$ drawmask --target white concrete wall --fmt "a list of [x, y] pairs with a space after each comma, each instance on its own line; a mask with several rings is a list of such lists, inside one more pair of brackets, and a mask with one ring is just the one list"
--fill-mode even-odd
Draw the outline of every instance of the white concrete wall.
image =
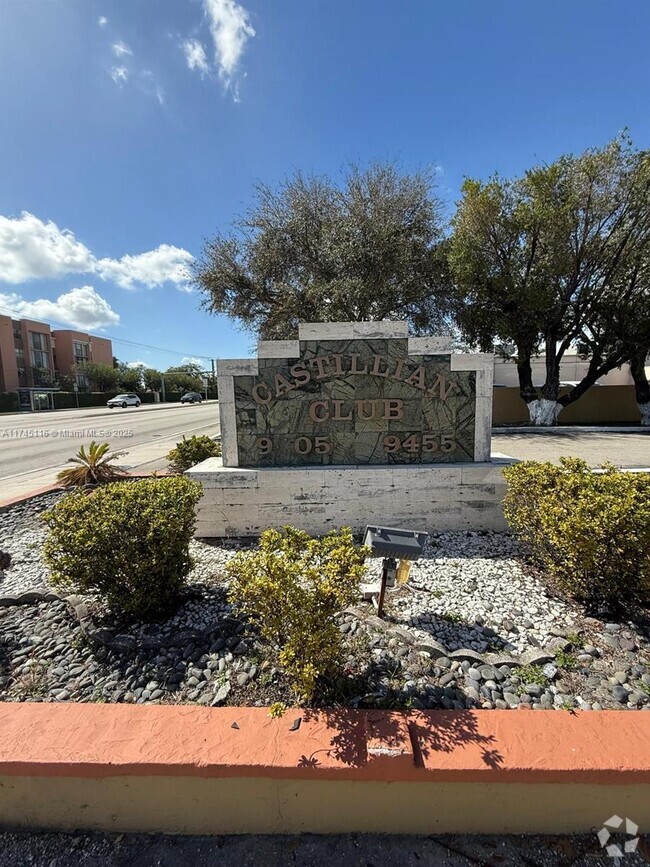
[[290, 524], [313, 534], [321, 534], [346, 525], [357, 531], [363, 530], [368, 523], [438, 532], [450, 530], [504, 530], [506, 526], [502, 511], [502, 501], [506, 486], [501, 470], [513, 460], [493, 454], [491, 463], [460, 463], [435, 466], [410, 465], [249, 469], [223, 466], [221, 458], [210, 458], [187, 471], [186, 476], [203, 484], [204, 495], [198, 506], [196, 536], [204, 538], [257, 535], [265, 529]]
[[[574, 355], [565, 355], [560, 366], [560, 376], [562, 381], [573, 382], [582, 380], [589, 366], [588, 362]], [[494, 366], [494, 385], [519, 387], [516, 363], [495, 357]], [[599, 379], [598, 384], [602, 386], [627, 385], [634, 384], [630, 373], [629, 365], [625, 364], [619, 369], [615, 369]], [[532, 360], [533, 383], [540, 388], [544, 383], [546, 378], [545, 362], [544, 355]]]

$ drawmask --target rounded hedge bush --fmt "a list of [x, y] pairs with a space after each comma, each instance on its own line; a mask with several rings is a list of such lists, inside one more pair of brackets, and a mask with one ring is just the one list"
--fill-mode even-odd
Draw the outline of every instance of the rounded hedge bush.
[[222, 456], [221, 443], [206, 435], [195, 435], [189, 438], [184, 437], [166, 456], [171, 470], [176, 473], [181, 473], [208, 458]]
[[504, 513], [512, 528], [530, 548], [535, 558], [552, 577], [559, 588], [569, 596], [594, 608], [605, 605], [612, 610], [623, 612], [650, 605], [650, 473], [621, 471], [607, 464], [600, 471], [593, 471], [582, 459], [562, 458], [559, 467], [550, 463], [523, 462], [504, 469], [508, 490], [504, 503]]
[[188, 551], [195, 524], [195, 507], [203, 493], [200, 485], [182, 477], [168, 477], [119, 482], [100, 487], [91, 493], [75, 492], [67, 495], [42, 516], [50, 530], [44, 546], [44, 555], [51, 572], [50, 581], [55, 587], [82, 594], [93, 595], [106, 602], [108, 606], [134, 618], [146, 619], [165, 613], [178, 600], [193, 562]]

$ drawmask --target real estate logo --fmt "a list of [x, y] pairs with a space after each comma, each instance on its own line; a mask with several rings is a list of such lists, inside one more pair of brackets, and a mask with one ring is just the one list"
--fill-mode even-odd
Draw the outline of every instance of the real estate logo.
[[[613, 858], [620, 859], [626, 854], [630, 854], [635, 852], [639, 843], [638, 830], [638, 825], [628, 818], [624, 819], [615, 814], [605, 822], [603, 827], [597, 834], [601, 847], [605, 849], [607, 855]], [[624, 833], [626, 837], [631, 838], [625, 840], [622, 846], [618, 843], [614, 842], [610, 842], [613, 833], [618, 833], [619, 835]], [[625, 831], [621, 831], [624, 823]]]

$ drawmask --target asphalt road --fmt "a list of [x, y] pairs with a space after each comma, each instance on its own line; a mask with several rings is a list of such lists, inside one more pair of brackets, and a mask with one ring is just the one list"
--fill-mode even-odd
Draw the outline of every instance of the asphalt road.
[[218, 402], [210, 401], [197, 405], [170, 404], [110, 409], [99, 408], [5, 415], [0, 416], [0, 501], [20, 495], [53, 482], [57, 473], [80, 446], [94, 440], [110, 443], [112, 449], [128, 453], [119, 460], [120, 465], [131, 470], [150, 470], [166, 467], [165, 455], [183, 435], [203, 434], [214, 435], [219, 432]]

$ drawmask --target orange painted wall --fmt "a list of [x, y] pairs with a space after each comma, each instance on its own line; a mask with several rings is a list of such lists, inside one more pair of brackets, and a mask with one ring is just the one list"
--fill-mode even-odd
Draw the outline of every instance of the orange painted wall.
[[69, 375], [75, 363], [74, 352], [74, 342], [90, 343], [90, 361], [112, 365], [112, 344], [110, 340], [93, 336], [83, 332], [73, 330], [63, 329], [51, 332], [56, 342], [56, 351], [57, 369], [60, 374]]
[[13, 331], [13, 323], [11, 317], [7, 316], [0, 316], [0, 392], [14, 391], [19, 385]]
[[39, 333], [47, 336], [49, 349], [49, 370], [54, 373], [54, 364], [52, 346], [52, 333], [49, 325], [31, 320], [25, 319], [20, 319], [20, 326], [21, 330], [26, 368], [32, 367], [31, 344], [29, 337], [29, 333]]

